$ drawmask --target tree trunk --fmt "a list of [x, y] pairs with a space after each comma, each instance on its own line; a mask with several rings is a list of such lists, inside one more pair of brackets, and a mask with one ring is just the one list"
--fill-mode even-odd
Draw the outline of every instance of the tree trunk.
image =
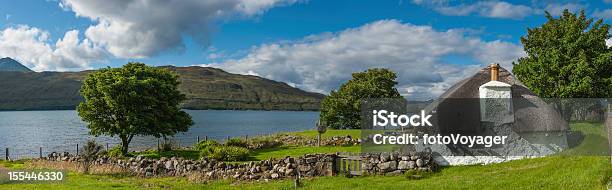
[[129, 144], [131, 141], [133, 137], [133, 135], [120, 135], [119, 137], [121, 138], [122, 148], [121, 150], [123, 155], [126, 156], [128, 154], [128, 150]]

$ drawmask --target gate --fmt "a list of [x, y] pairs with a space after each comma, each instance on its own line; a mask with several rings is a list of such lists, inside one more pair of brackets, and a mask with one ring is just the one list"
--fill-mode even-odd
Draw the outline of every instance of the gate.
[[362, 163], [361, 156], [358, 154], [342, 153], [343, 154], [338, 154], [338, 156], [336, 159], [335, 163], [336, 167], [335, 169], [338, 174], [343, 174], [347, 175], [356, 176], [362, 175]]

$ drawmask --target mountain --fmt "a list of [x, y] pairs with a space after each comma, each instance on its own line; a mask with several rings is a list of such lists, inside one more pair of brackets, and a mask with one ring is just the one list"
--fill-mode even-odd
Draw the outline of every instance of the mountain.
[[[178, 67], [166, 66], [165, 68], [175, 72], [179, 75], [181, 83], [179, 90], [186, 94], [187, 98], [182, 107], [186, 109], [223, 109], [254, 110], [318, 110], [320, 102], [324, 95], [316, 93], [307, 92], [290, 86], [285, 83], [271, 80], [255, 76], [234, 74], [226, 72], [220, 69], [205, 67]], [[40, 110], [73, 109], [82, 101], [79, 91], [81, 83], [90, 71], [82, 71], [80, 72], [0, 72], [0, 110]]]
[[0, 59], [0, 71], [9, 71], [28, 72], [32, 72], [32, 70], [31, 70], [20, 63], [19, 62], [8, 57], [6, 57]]

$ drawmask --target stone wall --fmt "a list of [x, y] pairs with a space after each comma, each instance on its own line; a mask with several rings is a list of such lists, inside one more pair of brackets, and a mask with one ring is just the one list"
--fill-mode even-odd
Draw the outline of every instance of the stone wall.
[[[209, 159], [191, 160], [174, 157], [170, 158], [151, 159], [140, 156], [124, 159], [110, 158], [106, 156], [101, 157], [95, 160], [92, 164], [99, 165], [110, 165], [117, 166], [134, 175], [146, 177], [159, 176], [187, 176], [193, 174], [201, 176], [203, 180], [227, 179], [244, 180], [270, 180], [292, 178], [297, 176], [306, 177], [329, 176], [340, 174], [339, 164], [341, 160], [348, 158], [341, 155], [335, 154], [308, 154], [300, 157], [288, 157], [280, 159], [270, 159], [257, 162], [253, 161], [245, 163], [227, 163]], [[387, 173], [400, 174], [408, 170], [432, 171], [435, 164], [429, 155], [423, 154], [418, 154], [412, 155], [397, 153], [380, 153], [376, 154], [361, 154], [358, 156], [351, 156], [361, 161], [361, 173], [368, 175], [389, 174]], [[60, 154], [55, 152], [48, 155], [45, 159], [51, 161], [76, 162], [82, 162], [82, 157], [63, 153]]]
[[[303, 136], [299, 136], [283, 134], [276, 137], [278, 141], [286, 145], [305, 146], [317, 146], [317, 138], [308, 138]], [[358, 145], [361, 143], [361, 139], [357, 138], [348, 135], [346, 136], [334, 136], [329, 138], [325, 138], [321, 140], [321, 146], [349, 146]]]
[[[140, 156], [134, 157], [127, 159], [117, 159], [104, 156], [95, 160], [94, 164], [101, 165], [108, 164], [118, 166], [135, 175], [148, 177], [151, 176], [186, 176], [190, 174], [202, 174], [205, 180], [224, 179], [253, 180], [259, 180], [293, 178], [298, 175], [306, 177], [323, 176], [329, 176], [334, 175], [333, 164], [337, 154], [309, 154], [297, 158], [289, 157], [282, 159], [270, 159], [261, 161], [236, 164], [227, 163], [210, 159], [191, 160], [175, 157], [169, 158], [151, 159]], [[50, 153], [46, 159], [52, 161], [80, 162], [83, 158], [65, 153], [60, 154], [56, 153]]]
[[372, 175], [373, 174], [400, 174], [406, 171], [411, 170], [427, 171], [431, 171], [435, 170], [436, 164], [433, 160], [431, 154], [423, 153], [416, 153], [412, 154], [404, 153], [395, 152], [391, 153], [385, 153], [361, 154], [361, 168], [363, 173]]

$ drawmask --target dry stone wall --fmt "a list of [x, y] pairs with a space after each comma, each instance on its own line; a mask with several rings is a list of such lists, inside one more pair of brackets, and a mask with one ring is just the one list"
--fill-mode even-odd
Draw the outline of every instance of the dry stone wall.
[[[187, 176], [191, 174], [200, 174], [206, 180], [224, 179], [247, 180], [271, 180], [293, 178], [297, 176], [304, 177], [330, 176], [340, 174], [339, 164], [341, 160], [347, 158], [337, 154], [308, 154], [300, 157], [289, 157], [278, 159], [271, 159], [260, 161], [254, 161], [243, 163], [228, 163], [209, 159], [191, 160], [174, 157], [170, 158], [151, 159], [140, 156], [134, 157], [127, 159], [119, 159], [103, 156], [95, 160], [92, 164], [99, 165], [111, 165], [121, 167], [126, 171], [138, 176], [148, 177], [159, 176]], [[424, 154], [416, 154], [412, 155], [399, 153], [360, 154], [359, 159], [361, 163], [361, 172], [366, 175], [393, 174], [400, 174], [409, 170], [414, 170], [431, 171], [435, 166], [430, 155]], [[51, 161], [76, 162], [83, 162], [82, 157], [71, 155], [67, 153], [54, 153], [48, 155], [45, 159]]]

